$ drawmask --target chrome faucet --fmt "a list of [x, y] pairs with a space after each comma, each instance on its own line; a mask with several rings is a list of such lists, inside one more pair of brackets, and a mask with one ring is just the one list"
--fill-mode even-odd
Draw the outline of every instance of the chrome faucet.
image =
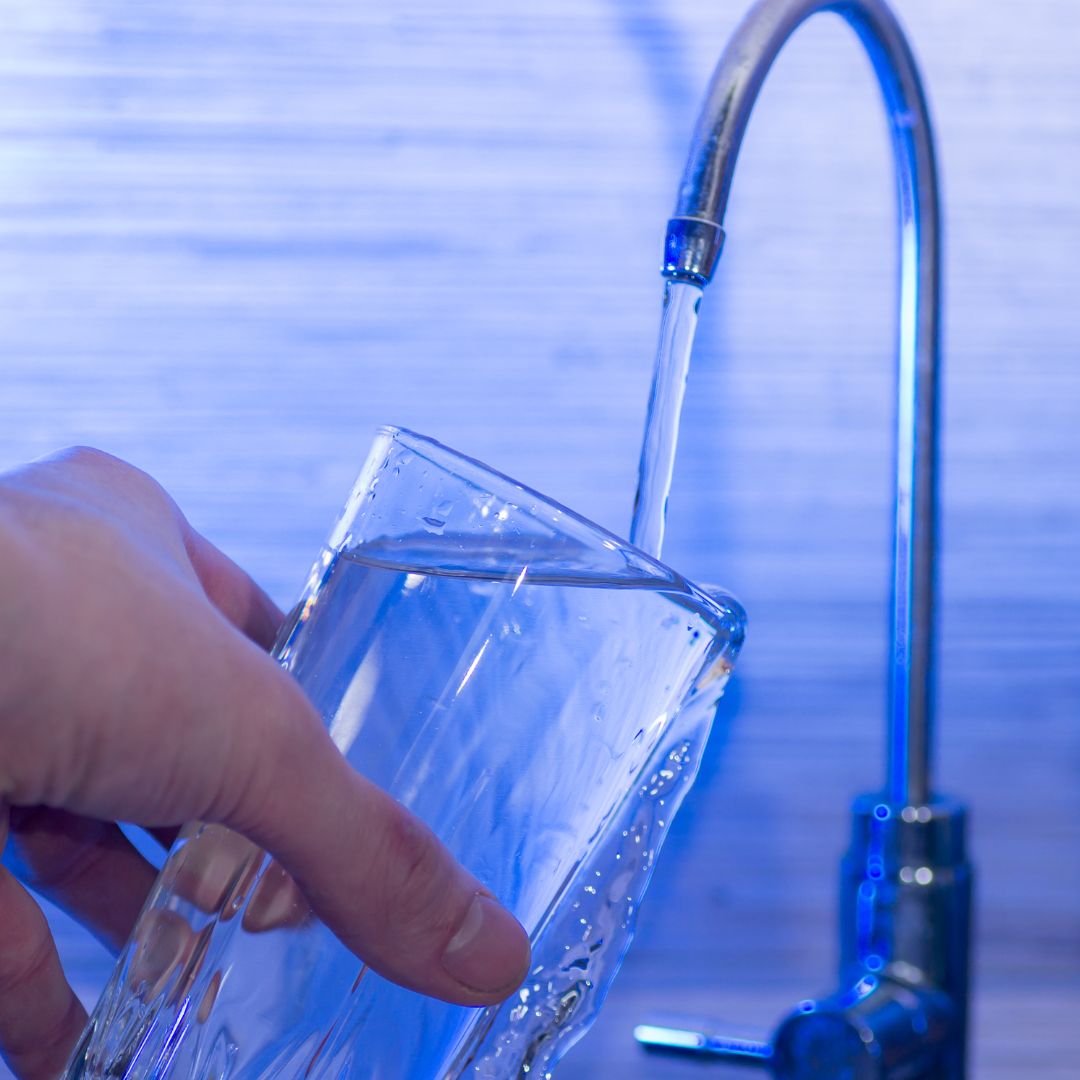
[[855, 799], [851, 845], [842, 863], [840, 897], [840, 989], [829, 997], [801, 1002], [767, 1041], [731, 1039], [692, 1026], [641, 1024], [634, 1034], [648, 1048], [710, 1055], [718, 1060], [764, 1065], [785, 1080], [962, 1080], [966, 1073], [971, 877], [965, 851], [965, 810], [959, 803], [935, 794], [930, 786], [933, 696], [940, 282], [940, 219], [933, 136], [919, 71], [902, 29], [884, 0], [760, 0], [737, 28], [714, 73], [667, 230], [662, 275], [707, 286], [724, 246], [724, 215], [740, 145], [763, 80], [784, 44], [805, 20], [820, 12], [835, 12], [851, 26], [869, 54], [881, 88], [890, 125], [899, 202], [900, 256], [895, 504], [886, 778], [882, 791]]

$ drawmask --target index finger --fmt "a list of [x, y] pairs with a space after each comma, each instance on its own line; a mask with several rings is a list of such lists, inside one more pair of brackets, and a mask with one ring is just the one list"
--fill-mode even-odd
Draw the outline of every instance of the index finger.
[[284, 617], [279, 608], [254, 580], [232, 560], [181, 517], [181, 528], [186, 552], [197, 577], [208, 599], [229, 622], [254, 642], [267, 650], [271, 648]]
[[[483, 1005], [502, 1000], [522, 982], [529, 963], [529, 946], [523, 929], [479, 881], [457, 864], [426, 825], [348, 765], [293, 681], [275, 668], [284, 681], [280, 693], [288, 704], [255, 722], [263, 735], [254, 782], [221, 818], [272, 852], [297, 883], [314, 910], [351, 950], [382, 974], [410, 988], [460, 1004]], [[261, 680], [253, 665], [252, 676]]]

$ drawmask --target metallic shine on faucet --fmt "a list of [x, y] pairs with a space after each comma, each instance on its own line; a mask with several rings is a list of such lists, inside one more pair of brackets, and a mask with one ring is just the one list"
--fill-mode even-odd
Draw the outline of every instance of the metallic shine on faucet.
[[779, 1026], [770, 1042], [755, 1043], [676, 1026], [640, 1025], [635, 1034], [646, 1047], [697, 1053], [721, 1060], [766, 1066], [786, 1080], [962, 1080], [966, 1074], [971, 875], [965, 852], [965, 810], [960, 804], [934, 794], [930, 783], [933, 693], [940, 282], [940, 221], [933, 137], [923, 89], [912, 51], [896, 19], [883, 0], [759, 0], [739, 26], [718, 64], [700, 117], [666, 237], [663, 276], [707, 286], [724, 244], [724, 214], [740, 145], [762, 82], [784, 44], [806, 19], [820, 12], [834, 12], [850, 25], [869, 54], [883, 94], [892, 139], [899, 206], [900, 261], [895, 504], [886, 780], [882, 792], [859, 797], [854, 803], [851, 846], [842, 863], [840, 898], [840, 990], [825, 999], [802, 1002]]

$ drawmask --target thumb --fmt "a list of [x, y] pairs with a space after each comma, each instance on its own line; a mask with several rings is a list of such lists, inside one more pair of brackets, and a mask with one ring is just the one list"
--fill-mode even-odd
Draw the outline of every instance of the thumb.
[[[475, 878], [459, 866], [426, 825], [348, 765], [295, 680], [213, 609], [195, 589], [173, 588], [165, 578], [147, 578], [139, 584], [137, 601], [114, 597], [112, 604], [143, 608], [138, 618], [116, 620], [107, 657], [92, 665], [109, 683], [95, 694], [108, 708], [50, 686], [20, 711], [18, 721], [0, 725], [0, 791], [12, 805], [47, 805], [98, 818], [166, 827], [197, 819], [227, 825], [272, 853], [301, 889], [315, 912], [351, 950], [385, 977], [421, 992], [463, 1005], [490, 1005], [508, 996], [525, 977], [530, 949], [524, 930]], [[96, 639], [81, 634], [88, 650]]]
[[[234, 713], [240, 726], [253, 714], [251, 703], [261, 687], [279, 696], [280, 710], [275, 720], [259, 715], [257, 732], [245, 732], [230, 742], [249, 753], [252, 745], [260, 749], [257, 783], [238, 789], [245, 792], [243, 801], [232, 807], [228, 821], [276, 855], [322, 918], [354, 952], [385, 976], [414, 989], [464, 1004], [487, 1004], [512, 992], [525, 976], [530, 954], [524, 931], [477, 880], [460, 868], [424, 824], [350, 767], [291, 678], [259, 656], [247, 686], [240, 688], [234, 675], [233, 688], [243, 694]], [[208, 596], [229, 621], [258, 644], [267, 645], [280, 618], [249, 577], [188, 525], [186, 529], [187, 550]], [[278, 881], [272, 891], [288, 897], [287, 889]], [[236, 769], [251, 768], [248, 762], [237, 762]], [[226, 779], [224, 791], [237, 789]], [[272, 626], [260, 634], [251, 629]]]
[[220, 819], [270, 851], [293, 878], [317, 914], [351, 950], [387, 978], [421, 992], [461, 1004], [484, 1005], [502, 1000], [522, 982], [529, 964], [529, 944], [523, 929], [482, 884], [458, 865], [428, 827], [350, 767], [326, 733], [321, 722], [292, 680], [267, 660], [277, 679], [257, 676], [264, 687], [274, 682], [272, 717], [260, 716], [255, 732], [258, 766], [237, 762], [237, 775], [258, 777], [241, 786], [242, 795]]

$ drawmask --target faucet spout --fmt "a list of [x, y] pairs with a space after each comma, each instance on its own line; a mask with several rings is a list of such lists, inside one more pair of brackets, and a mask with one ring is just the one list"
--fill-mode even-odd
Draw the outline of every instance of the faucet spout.
[[892, 139], [899, 208], [900, 255], [894, 524], [886, 797], [895, 806], [922, 805], [931, 798], [934, 631], [940, 284], [940, 231], [938, 185], [931, 123], [918, 69], [902, 29], [883, 0], [760, 0], [741, 22], [715, 70], [699, 120], [666, 237], [663, 276], [704, 286], [711, 278], [724, 242], [723, 221], [738, 154], [760, 87], [783, 45], [806, 19], [819, 12], [833, 11], [851, 26], [869, 54], [882, 91]]
[[899, 275], [893, 556], [886, 781], [883, 790], [855, 800], [851, 845], [842, 865], [840, 896], [840, 990], [821, 1000], [805, 1000], [781, 1024], [770, 1042], [747, 1043], [698, 1030], [644, 1025], [636, 1033], [642, 1045], [766, 1065], [779, 1080], [848, 1076], [868, 1080], [961, 1080], [965, 1076], [969, 977], [971, 870], [965, 853], [965, 807], [934, 792], [931, 785], [939, 356], [940, 260], [939, 198], [931, 124], [918, 69], [903, 32], [884, 0], [758, 0], [735, 32], [715, 71], [698, 125], [665, 242], [663, 276], [704, 287], [711, 278], [724, 242], [724, 215], [740, 145], [762, 83], [785, 42], [813, 14], [833, 11], [851, 26], [868, 53], [881, 88], [891, 132], [899, 210]]

